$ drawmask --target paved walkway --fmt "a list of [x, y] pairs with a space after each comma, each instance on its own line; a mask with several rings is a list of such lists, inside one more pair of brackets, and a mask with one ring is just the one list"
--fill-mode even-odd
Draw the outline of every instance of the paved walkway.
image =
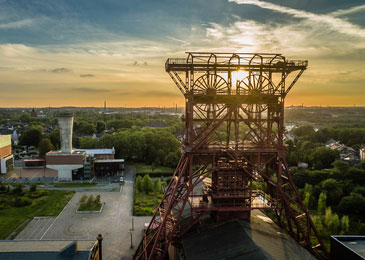
[[[104, 234], [103, 249], [103, 258], [112, 260], [117, 259], [130, 259], [134, 251], [130, 249], [130, 231], [132, 223], [133, 184], [127, 182], [121, 192], [78, 192], [75, 195], [49, 228], [42, 237], [42, 239], [93, 239], [99, 234]], [[101, 201], [105, 203], [102, 213], [90, 213], [84, 214], [76, 212], [79, 200], [84, 194], [97, 196], [97, 194], [101, 194]], [[135, 247], [142, 237], [143, 224], [149, 221], [151, 217], [134, 217], [134, 231], [132, 232], [133, 244]]]
[[53, 223], [55, 221], [55, 217], [35, 217], [17, 236], [15, 239], [18, 240], [39, 239], [41, 239], [44, 234]]
[[[126, 260], [131, 258], [142, 237], [142, 232], [144, 223], [149, 223], [151, 217], [132, 217], [133, 192], [133, 182], [134, 176], [132, 168], [127, 167], [125, 177], [126, 181], [124, 186], [120, 187], [118, 183], [113, 183], [109, 185], [99, 186], [96, 190], [92, 187], [84, 188], [52, 188], [55, 189], [64, 189], [78, 191], [57, 217], [44, 217], [34, 218], [15, 239], [40, 239], [44, 240], [51, 239], [95, 239], [98, 234], [103, 234], [104, 238], [103, 245], [103, 259], [110, 260]], [[101, 194], [101, 201], [105, 203], [102, 213], [76, 213], [78, 202], [84, 194], [94, 196]], [[110, 185], [118, 187], [117, 191], [109, 192], [111, 187]], [[134, 222], [134, 231], [129, 231], [132, 227], [132, 218]], [[132, 237], [133, 250], [131, 248], [131, 233]], [[90, 191], [84, 191], [89, 188], [94, 190]]]

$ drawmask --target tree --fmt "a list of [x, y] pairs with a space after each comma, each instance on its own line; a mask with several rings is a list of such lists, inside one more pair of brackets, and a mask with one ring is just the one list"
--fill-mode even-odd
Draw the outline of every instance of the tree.
[[293, 129], [292, 132], [298, 137], [309, 136], [315, 133], [313, 126], [306, 125], [304, 126], [300, 126]]
[[97, 121], [96, 126], [96, 131], [97, 133], [101, 133], [105, 130], [106, 126], [105, 122], [103, 121]]
[[54, 149], [54, 147], [50, 140], [47, 138], [43, 138], [39, 143], [38, 147], [39, 155], [40, 158], [44, 158], [46, 153]]
[[154, 188], [153, 182], [152, 181], [149, 175], [145, 175], [143, 178], [142, 183], [143, 190], [145, 193], [152, 192], [153, 192]]
[[48, 137], [52, 143], [53, 145], [56, 150], [60, 148], [60, 132], [58, 128], [56, 129], [55, 129], [50, 133]]
[[289, 169], [292, 175], [293, 179], [293, 180], [295, 184], [298, 188], [302, 188], [304, 187], [306, 182], [308, 182], [308, 175], [307, 173], [308, 171], [301, 169], [297, 167], [293, 167]]
[[321, 193], [318, 200], [318, 204], [317, 208], [318, 214], [322, 215], [325, 214], [326, 208], [326, 204], [327, 196], [325, 192], [321, 192]]
[[156, 179], [155, 181], [154, 179], [154, 188], [155, 192], [162, 193], [162, 190], [161, 183], [160, 179]]
[[37, 147], [39, 143], [42, 138], [42, 127], [40, 126], [32, 126], [31, 128], [27, 130], [22, 133], [19, 139], [19, 143], [22, 145], [30, 146], [34, 146]]
[[309, 192], [305, 192], [305, 196], [303, 202], [303, 203], [307, 209], [309, 207], [310, 199], [311, 194]]
[[95, 128], [94, 124], [85, 121], [81, 121], [79, 122], [75, 122], [74, 125], [75, 132], [86, 135], [91, 135], [96, 132], [96, 128]]
[[345, 215], [341, 218], [341, 233], [339, 234], [343, 234], [341, 235], [348, 233], [350, 226], [349, 217]]
[[327, 225], [328, 226], [331, 221], [332, 217], [332, 211], [331, 207], [327, 207], [329, 208], [326, 208], [325, 213], [325, 222]]
[[333, 162], [337, 159], [338, 155], [338, 152], [329, 148], [323, 146], [321, 147], [317, 147], [309, 156], [309, 161], [312, 166], [316, 169], [330, 168]]
[[338, 234], [339, 232], [340, 223], [339, 216], [335, 213], [331, 215], [330, 221], [331, 222], [327, 223], [329, 229], [332, 235], [333, 234]]
[[352, 192], [349, 196], [343, 197], [337, 207], [337, 210], [342, 213], [347, 214], [353, 214], [360, 215], [365, 214], [365, 206], [364, 208], [365, 202], [365, 198], [360, 194]]
[[342, 198], [343, 194], [342, 188], [339, 182], [340, 181], [334, 180], [336, 179], [329, 178], [329, 179], [322, 181], [321, 184], [322, 190], [324, 190], [326, 192], [327, 196], [327, 201], [329, 205], [336, 206], [340, 200]]
[[142, 192], [143, 191], [142, 180], [141, 176], [138, 176], [136, 182], [136, 188], [138, 192]]

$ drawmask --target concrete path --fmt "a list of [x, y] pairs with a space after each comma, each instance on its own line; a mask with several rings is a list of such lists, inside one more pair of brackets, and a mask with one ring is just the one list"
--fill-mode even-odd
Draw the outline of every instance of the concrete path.
[[44, 234], [52, 224], [55, 220], [55, 217], [35, 217], [17, 236], [15, 239], [18, 240], [39, 239], [41, 239]]

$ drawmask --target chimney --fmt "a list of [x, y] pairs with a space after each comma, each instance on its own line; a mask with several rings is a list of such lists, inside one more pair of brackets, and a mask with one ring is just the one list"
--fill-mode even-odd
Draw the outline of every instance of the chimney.
[[61, 147], [62, 153], [72, 154], [72, 141], [73, 121], [73, 115], [71, 114], [61, 114], [59, 115], [58, 116], [58, 121], [60, 132], [61, 143]]

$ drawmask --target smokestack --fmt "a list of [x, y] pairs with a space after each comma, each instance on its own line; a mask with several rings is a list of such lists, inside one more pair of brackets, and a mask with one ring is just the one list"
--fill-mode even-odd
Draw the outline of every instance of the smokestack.
[[61, 147], [62, 153], [72, 154], [72, 141], [73, 121], [73, 115], [69, 114], [60, 114], [58, 117], [58, 121], [60, 132], [61, 143]]

